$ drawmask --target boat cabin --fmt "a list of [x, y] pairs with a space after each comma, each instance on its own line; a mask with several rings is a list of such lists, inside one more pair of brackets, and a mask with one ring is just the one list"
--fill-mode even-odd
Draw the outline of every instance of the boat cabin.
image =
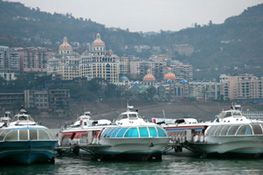
[[0, 130], [0, 142], [5, 141], [19, 141], [38, 140], [56, 140], [56, 139], [53, 134], [50, 130], [44, 127], [35, 127], [31, 129], [32, 128], [22, 128], [18, 127], [20, 128], [16, 128], [4, 129]]
[[254, 135], [263, 135], [263, 124], [255, 123], [253, 124], [231, 124], [225, 125], [227, 124], [221, 125], [215, 125], [211, 126], [206, 130], [205, 135], [206, 136], [231, 136]]
[[101, 137], [108, 138], [138, 138], [143, 137], [141, 138], [154, 137], [167, 137], [165, 130], [158, 126], [142, 126], [138, 127], [123, 127], [107, 128], [104, 130], [101, 136]]
[[137, 124], [145, 123], [145, 122], [139, 114], [138, 112], [128, 111], [127, 112], [121, 113], [118, 117], [116, 121], [117, 126], [118, 125], [122, 125]]
[[14, 125], [18, 126], [21, 125], [19, 126], [26, 125], [36, 125], [36, 123], [31, 116], [27, 114], [27, 112], [23, 109], [21, 109], [19, 113], [14, 116], [10, 124], [10, 125]]

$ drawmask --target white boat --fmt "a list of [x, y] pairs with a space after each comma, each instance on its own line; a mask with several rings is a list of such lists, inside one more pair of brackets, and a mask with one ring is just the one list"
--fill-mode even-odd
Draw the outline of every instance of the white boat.
[[5, 127], [7, 127], [9, 124], [11, 120], [10, 116], [11, 118], [11, 113], [8, 111], [6, 111], [3, 117], [0, 117], [0, 128]]
[[141, 117], [137, 111], [131, 111], [132, 107], [127, 106], [127, 111], [120, 114], [116, 122], [116, 126], [109, 128], [105, 128], [102, 133], [100, 140], [100, 144], [105, 145], [111, 145], [108, 147], [103, 147], [97, 151], [99, 155], [100, 153], [103, 157], [111, 159], [112, 158], [128, 159], [134, 159], [145, 160], [156, 159], [161, 160], [164, 151], [167, 145], [169, 139], [167, 134], [165, 130], [157, 124], [153, 123], [145, 122]]
[[168, 142], [168, 136], [165, 130], [161, 127], [153, 123], [148, 123], [143, 120], [140, 116], [137, 111], [132, 111], [130, 105], [126, 112], [120, 114], [115, 124], [111, 125], [98, 125], [91, 121], [91, 125], [85, 125], [86, 120], [82, 122], [81, 129], [79, 128], [75, 130], [72, 128], [66, 130], [62, 132], [61, 142], [64, 146], [66, 142], [70, 145], [74, 144], [78, 146], [72, 149], [81, 156], [89, 155], [93, 155], [96, 159], [105, 160], [145, 160], [156, 159], [160, 160]]
[[[92, 120], [91, 116], [89, 111], [85, 112], [84, 113], [84, 114], [79, 116], [77, 120], [73, 124], [66, 128], [63, 128], [58, 134], [59, 145], [58, 150], [57, 148], [59, 154], [66, 153], [72, 154], [70, 153], [72, 153], [76, 155], [92, 157], [92, 153], [93, 153], [88, 146], [94, 145], [98, 145], [98, 141], [99, 133], [106, 127], [112, 126], [111, 125], [111, 121], [105, 119], [97, 120]], [[67, 150], [69, 149], [70, 151]]]
[[242, 113], [240, 105], [235, 105], [229, 110], [223, 111], [217, 116], [216, 120], [209, 125], [205, 131], [203, 140], [201, 141], [197, 139], [195, 142], [189, 142], [188, 148], [200, 153], [205, 156], [213, 154], [233, 155], [243, 155], [247, 156], [248, 155], [257, 156], [262, 155], [263, 151], [263, 121], [247, 119]]
[[57, 140], [49, 129], [43, 126], [37, 124], [25, 110], [21, 109], [19, 113], [15, 115], [13, 119], [8, 126], [0, 128], [0, 163], [8, 163], [29, 164], [47, 162], [53, 163], [55, 156], [55, 147], [57, 144]]

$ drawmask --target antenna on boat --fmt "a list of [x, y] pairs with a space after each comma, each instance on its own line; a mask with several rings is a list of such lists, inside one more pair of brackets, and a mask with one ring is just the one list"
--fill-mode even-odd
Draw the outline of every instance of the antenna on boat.
[[165, 115], [165, 111], [163, 110], [162, 109], [164, 120], [166, 118]]

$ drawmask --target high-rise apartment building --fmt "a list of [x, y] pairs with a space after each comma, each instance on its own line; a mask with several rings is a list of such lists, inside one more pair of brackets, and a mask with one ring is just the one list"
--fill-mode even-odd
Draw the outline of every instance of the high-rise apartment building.
[[254, 99], [263, 98], [263, 93], [262, 89], [263, 85], [263, 77], [259, 78], [250, 74], [244, 74], [246, 75], [232, 76], [222, 75], [220, 76], [221, 90], [221, 94], [225, 100], [228, 99], [230, 100], [237, 99], [243, 100], [248, 99]]
[[0, 72], [18, 73], [20, 72], [19, 56], [18, 52], [6, 46], [0, 46]]
[[18, 50], [20, 59], [21, 61], [21, 68], [23, 72], [47, 72], [47, 62], [48, 60], [54, 52], [52, 51], [48, 51], [47, 49], [43, 48], [23, 48], [25, 49], [20, 49]]

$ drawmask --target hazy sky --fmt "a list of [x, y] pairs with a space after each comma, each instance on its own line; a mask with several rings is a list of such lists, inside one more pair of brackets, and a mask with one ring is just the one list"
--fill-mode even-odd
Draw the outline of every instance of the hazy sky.
[[209, 20], [216, 24], [223, 23], [226, 18], [238, 15], [248, 7], [263, 3], [263, 0], [8, 0], [11, 1], [20, 2], [29, 7], [39, 7], [43, 11], [54, 13], [54, 12], [66, 14], [67, 12], [71, 13], [75, 17], [83, 17], [99, 23], [104, 24], [108, 27], [114, 27], [124, 29], [128, 29], [131, 31], [141, 31], [145, 32], [150, 31], [155, 31], [166, 30], [177, 31], [183, 28], [190, 27], [195, 23], [202, 24], [208, 24]]

